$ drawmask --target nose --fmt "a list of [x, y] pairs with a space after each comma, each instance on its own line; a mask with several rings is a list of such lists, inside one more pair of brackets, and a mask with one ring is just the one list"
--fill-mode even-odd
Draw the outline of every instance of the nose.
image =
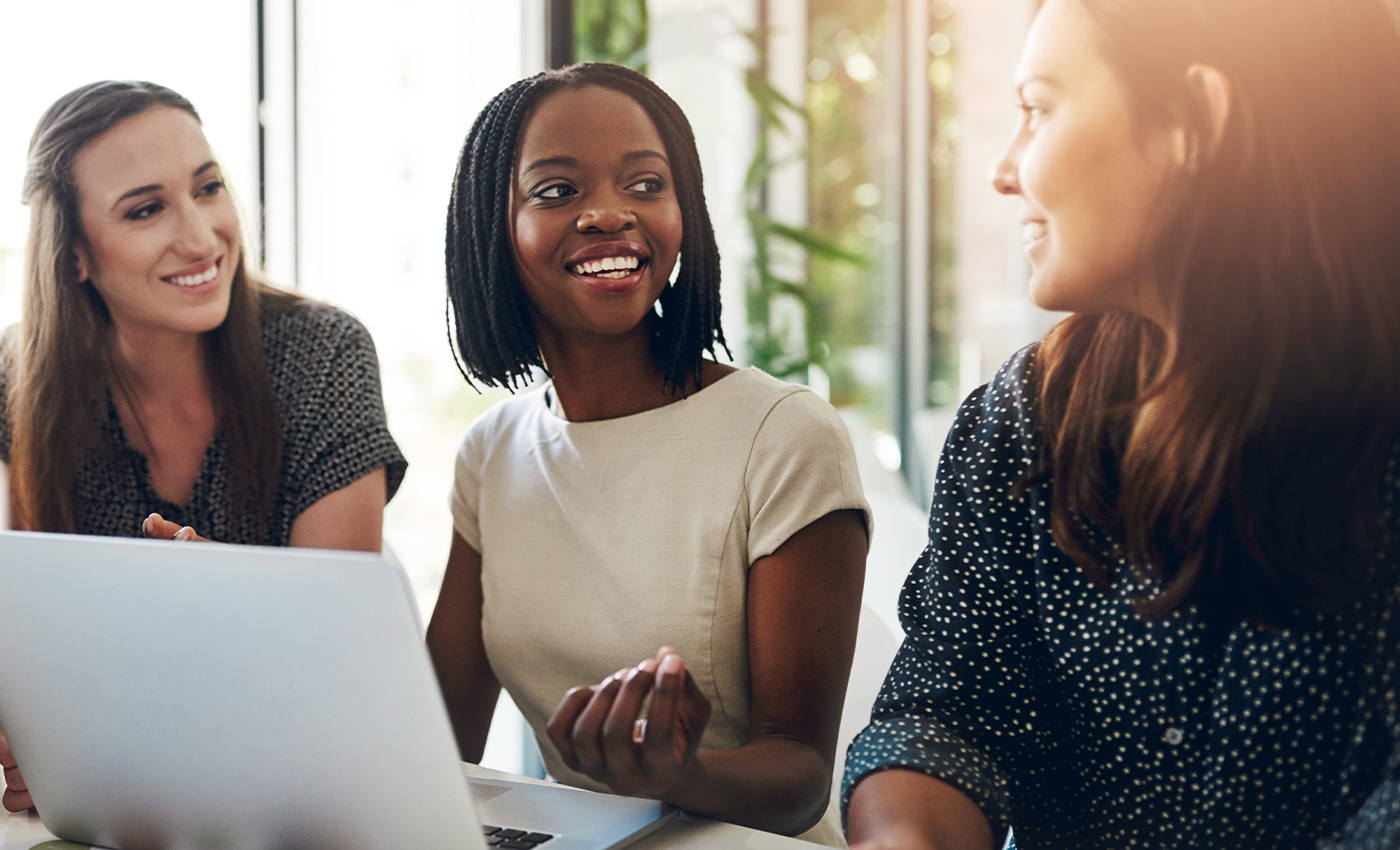
[[215, 253], [220, 242], [212, 219], [214, 213], [193, 202], [189, 202], [181, 206], [179, 225], [174, 246], [179, 253], [192, 259], [202, 259]]
[[628, 204], [614, 192], [607, 192], [596, 195], [593, 201], [578, 216], [576, 224], [577, 230], [582, 233], [613, 233], [632, 228], [636, 222], [636, 216]]
[[1018, 139], [1013, 138], [1005, 150], [1001, 159], [994, 168], [990, 176], [993, 187], [999, 193], [1005, 195], [1017, 195], [1021, 194], [1018, 175], [1019, 151]]

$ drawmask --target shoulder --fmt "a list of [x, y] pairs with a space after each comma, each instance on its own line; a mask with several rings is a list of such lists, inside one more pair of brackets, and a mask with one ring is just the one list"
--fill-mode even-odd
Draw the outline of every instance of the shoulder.
[[264, 293], [262, 300], [260, 318], [265, 348], [270, 359], [296, 352], [302, 355], [312, 350], [341, 351], [348, 349], [366, 349], [373, 352], [373, 341], [366, 327], [353, 315], [332, 305], [307, 299], [290, 299], [285, 295]]
[[1042, 449], [1036, 397], [1037, 390], [1036, 359], [1039, 343], [1033, 343], [1013, 355], [987, 383], [970, 393], [959, 408], [938, 463], [938, 480], [934, 488], [934, 507], [956, 492], [981, 499], [991, 494], [1011, 500], [1017, 485], [1037, 473]]
[[549, 415], [546, 397], [550, 385], [546, 383], [496, 403], [469, 424], [459, 450], [459, 462], [478, 461], [497, 446], [508, 441], [528, 423]]
[[[721, 404], [717, 406], [725, 417], [751, 417], [754, 425], [762, 428], [779, 408], [786, 412], [791, 411], [800, 418], [821, 417], [824, 408], [830, 409], [830, 405], [806, 387], [776, 378], [755, 366], [738, 370], [710, 387]], [[836, 416], [833, 408], [830, 415]]]
[[1035, 454], [1039, 441], [1037, 362], [1039, 342], [1024, 347], [1006, 361], [988, 383], [974, 391], [963, 401], [948, 439], [949, 448], [963, 450], [959, 453], [970, 459], [1012, 456], [1028, 459]]

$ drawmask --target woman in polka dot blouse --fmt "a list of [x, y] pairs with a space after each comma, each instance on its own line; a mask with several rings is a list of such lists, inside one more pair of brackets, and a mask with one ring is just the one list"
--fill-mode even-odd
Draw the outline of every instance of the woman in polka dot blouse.
[[1073, 314], [964, 401], [940, 462], [927, 549], [913, 568], [900, 599], [906, 637], [865, 730], [849, 750], [843, 800], [853, 848], [999, 848], [1009, 829], [1020, 848], [1400, 848], [1399, 559], [1394, 543], [1400, 401], [1400, 169], [1400, 10], [1385, 0], [1046, 0], [1033, 25], [1017, 75], [1023, 118], [993, 179], [999, 192], [1020, 198], [1035, 302]]

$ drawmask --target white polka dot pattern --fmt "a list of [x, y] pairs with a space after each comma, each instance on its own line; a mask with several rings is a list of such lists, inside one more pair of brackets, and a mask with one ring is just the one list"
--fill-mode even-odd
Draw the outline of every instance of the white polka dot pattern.
[[1020, 848], [1400, 848], [1400, 723], [1397, 718], [1396, 558], [1387, 550], [1366, 599], [1338, 615], [1306, 617], [1304, 626], [1277, 631], [1249, 625], [1213, 629], [1188, 605], [1159, 623], [1143, 622], [1128, 599], [1148, 589], [1121, 563], [1119, 585], [1110, 593], [1095, 588], [1051, 540], [1047, 485], [1012, 494], [1036, 463], [1038, 440], [1032, 376], [1036, 345], [1011, 358], [992, 382], [964, 401], [941, 458], [930, 520], [930, 541], [904, 586], [900, 605], [906, 636], [865, 730], [850, 747], [842, 802], [848, 804], [852, 787], [872, 771], [900, 768], [925, 772], [958, 787], [977, 803], [999, 831], [1012, 825]]

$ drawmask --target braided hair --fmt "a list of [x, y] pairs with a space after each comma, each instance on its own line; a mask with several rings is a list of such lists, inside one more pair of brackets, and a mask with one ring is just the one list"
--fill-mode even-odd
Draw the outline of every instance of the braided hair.
[[702, 172], [691, 126], [678, 105], [650, 79], [622, 66], [587, 62], [544, 72], [515, 83], [493, 98], [479, 115], [463, 145], [454, 180], [447, 221], [446, 261], [448, 335], [456, 364], [469, 383], [514, 388], [527, 385], [532, 367], [545, 369], [530, 316], [530, 304], [516, 267], [509, 223], [514, 161], [521, 132], [536, 106], [549, 94], [565, 89], [602, 86], [628, 95], [646, 111], [663, 141], [671, 166], [682, 225], [678, 275], [659, 297], [660, 312], [653, 323], [652, 353], [662, 367], [668, 390], [684, 393], [689, 386], [701, 387], [702, 354], [714, 356], [716, 343], [729, 353], [720, 324], [720, 270], [718, 250], [703, 193]]

